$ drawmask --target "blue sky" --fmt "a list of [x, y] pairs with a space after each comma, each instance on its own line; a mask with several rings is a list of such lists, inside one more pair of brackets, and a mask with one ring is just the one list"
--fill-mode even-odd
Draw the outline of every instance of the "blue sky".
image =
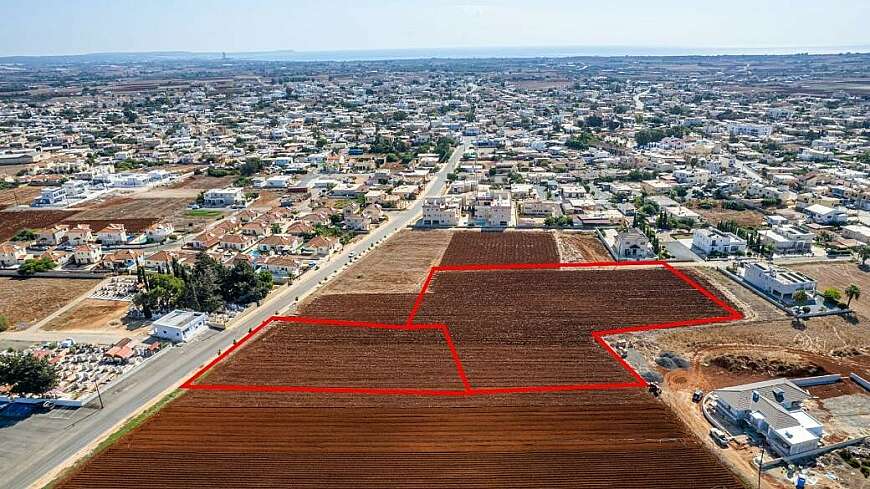
[[870, 0], [732, 0], [715, 2], [706, 0], [367, 0], [175, 0], [0, 0], [0, 55], [30, 55], [138, 51], [262, 51], [288, 49], [303, 51], [362, 49], [527, 46], [629, 46], [719, 48], [838, 46], [870, 46]]

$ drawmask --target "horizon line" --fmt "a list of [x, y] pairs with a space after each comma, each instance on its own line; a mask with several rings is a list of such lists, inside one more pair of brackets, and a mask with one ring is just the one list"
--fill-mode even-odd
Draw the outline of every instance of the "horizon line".
[[[656, 51], [684, 51], [680, 53], [658, 54], [634, 54], [630, 53], [618, 54], [597, 54], [567, 53], [540, 54], [535, 57], [656, 57], [748, 55], [747, 51], [758, 56], [783, 56], [803, 54], [818, 55], [853, 54], [870, 54], [870, 44], [823, 45], [809, 46], [794, 45], [786, 46], [728, 46], [624, 45], [606, 44], [602, 45], [513, 45], [415, 47], [367, 48], [347, 48], [304, 50], [289, 48], [235, 51], [211, 50], [198, 51], [181, 49], [149, 50], [94, 51], [67, 53], [27, 54], [1, 54], [0, 60], [8, 58], [67, 58], [97, 56], [137, 56], [181, 55], [200, 56], [226, 56], [228, 60], [233, 56], [282, 54], [286, 55], [307, 56], [322, 54], [353, 54], [435, 52], [444, 52], [512, 50], [523, 51], [569, 50], [573, 49], [586, 50], [611, 50], [630, 49]], [[424, 59], [443, 56], [418, 56], [404, 59]], [[513, 56], [486, 56], [493, 58], [509, 58]], [[365, 61], [361, 58], [354, 61]]]

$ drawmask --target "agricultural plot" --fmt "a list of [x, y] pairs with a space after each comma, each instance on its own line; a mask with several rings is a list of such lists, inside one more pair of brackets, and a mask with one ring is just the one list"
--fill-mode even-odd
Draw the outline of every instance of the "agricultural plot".
[[0, 212], [0, 241], [5, 241], [12, 237], [19, 231], [23, 229], [31, 229], [35, 230], [49, 227], [64, 220], [69, 217], [75, 215], [78, 211], [62, 210], [45, 210], [11, 210]]
[[450, 243], [441, 260], [442, 265], [494, 264], [511, 263], [555, 263], [559, 261], [559, 253], [553, 234], [542, 232], [458, 232], [453, 234]]
[[372, 327], [360, 324], [275, 322], [268, 325], [258, 340], [242, 346], [225, 361], [220, 363], [201, 380], [209, 384], [247, 386], [311, 386], [329, 389], [354, 388], [417, 389], [463, 389], [442, 328], [436, 328]]
[[631, 391], [610, 392], [592, 404], [581, 394], [562, 395], [566, 405], [515, 407], [445, 407], [459, 400], [451, 398], [427, 398], [428, 405], [411, 408], [393, 405], [397, 398], [389, 398], [390, 406], [349, 408], [345, 397], [318, 396], [319, 406], [309, 408], [277, 407], [237, 393], [223, 393], [221, 398], [211, 397], [215, 393], [195, 391], [186, 394], [71, 476], [60, 487], [114, 487], [121, 478], [132, 487], [348, 487], [552, 487], [641, 489], [654, 486], [667, 489], [700, 488], [736, 489], [743, 486], [677, 422], [665, 407], [642, 393]]
[[630, 382], [634, 379], [590, 334], [596, 330], [704, 319], [727, 314], [719, 306], [667, 270], [646, 268], [607, 270], [509, 270], [442, 272], [436, 273], [414, 322], [448, 324], [469, 380], [475, 388], [560, 385], [599, 384]]
[[187, 206], [191, 200], [184, 198], [151, 198], [146, 194], [140, 194], [136, 198], [128, 197], [111, 197], [90, 204], [86, 203], [81, 213], [76, 216], [77, 219], [86, 220], [108, 220], [113, 222], [118, 219], [158, 219], [166, 217]]
[[[631, 266], [619, 269], [442, 271], [432, 274], [422, 294], [396, 293], [320, 294], [300, 308], [299, 315], [328, 318], [311, 325], [308, 318], [266, 326], [195, 381], [227, 389], [192, 389], [67, 478], [59, 487], [114, 487], [119, 479], [135, 487], [382, 487], [665, 488], [737, 489], [744, 486], [663, 406], [642, 389], [584, 390], [511, 393], [499, 387], [634, 379], [591, 335], [595, 331], [632, 325], [708, 318], [726, 313], [687, 282], [667, 270]], [[558, 262], [557, 246], [550, 233], [503, 233], [504, 244], [478, 233], [476, 237], [453, 238], [441, 264], [480, 262]], [[227, 382], [262, 386], [335, 385], [376, 385], [402, 389], [410, 381], [418, 388], [450, 389], [451, 395], [367, 395], [342, 390], [236, 389]], [[342, 328], [340, 319], [400, 325], [395, 329]], [[438, 330], [422, 327], [433, 322], [448, 325], [455, 358]], [[470, 384], [460, 385], [459, 363]], [[383, 357], [390, 357], [393, 369], [385, 371]]]

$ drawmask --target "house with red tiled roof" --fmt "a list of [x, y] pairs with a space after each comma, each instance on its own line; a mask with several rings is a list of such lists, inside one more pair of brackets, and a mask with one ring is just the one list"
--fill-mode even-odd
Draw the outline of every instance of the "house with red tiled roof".
[[324, 257], [340, 250], [341, 248], [341, 244], [338, 238], [323, 236], [316, 236], [307, 242], [302, 248], [318, 256]]
[[242, 251], [252, 246], [255, 242], [255, 238], [252, 236], [234, 233], [225, 235], [221, 238], [219, 243], [222, 248], [227, 249]]
[[86, 265], [98, 263], [101, 259], [103, 255], [102, 250], [100, 245], [83, 244], [74, 248], [72, 260], [76, 265]]
[[89, 224], [79, 224], [67, 230], [66, 236], [69, 243], [73, 246], [78, 246], [87, 244], [95, 240]]
[[27, 253], [24, 247], [8, 243], [0, 245], [0, 267], [7, 268], [13, 267], [19, 265], [24, 262], [27, 256]]
[[294, 253], [302, 246], [302, 239], [296, 236], [286, 235], [271, 235], [260, 240], [257, 244], [257, 249], [262, 253], [272, 253], [279, 254]]
[[119, 245], [126, 244], [128, 240], [128, 236], [124, 224], [111, 223], [96, 233], [96, 237], [102, 245]]
[[140, 251], [134, 250], [118, 250], [118, 251], [106, 254], [102, 259], [99, 265], [102, 269], [118, 271], [134, 269], [138, 265], [142, 265], [144, 262], [143, 255]]

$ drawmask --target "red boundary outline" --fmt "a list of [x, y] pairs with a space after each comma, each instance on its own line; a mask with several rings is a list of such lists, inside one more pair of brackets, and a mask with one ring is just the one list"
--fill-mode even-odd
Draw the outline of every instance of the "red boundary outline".
[[[404, 324], [393, 324], [296, 316], [272, 316], [260, 324], [202, 368], [182, 384], [181, 388], [192, 390], [267, 392], [289, 392], [355, 394], [429, 396], [463, 396], [589, 390], [603, 390], [646, 387], [647, 383], [603, 338], [610, 335], [734, 321], [743, 318], [743, 314], [729, 305], [681, 271], [662, 260], [649, 260], [626, 262], [603, 262], [460, 265], [432, 266]], [[592, 338], [636, 379], [631, 382], [596, 383], [507, 387], [501, 388], [473, 388], [464, 371], [459, 353], [451, 337], [448, 326], [443, 324], [413, 324], [414, 319], [422, 305], [427, 291], [434, 276], [437, 272], [576, 268], [619, 267], [625, 266], [661, 266], [699, 292], [727, 313], [726, 315], [662, 323], [656, 323], [595, 331], [591, 332]], [[353, 327], [410, 331], [428, 329], [436, 329], [440, 331], [449, 350], [464, 388], [460, 390], [455, 389], [375, 388], [313, 386], [281, 386], [238, 384], [195, 384], [196, 380], [273, 322], [282, 322], [312, 324], [324, 326]]]

